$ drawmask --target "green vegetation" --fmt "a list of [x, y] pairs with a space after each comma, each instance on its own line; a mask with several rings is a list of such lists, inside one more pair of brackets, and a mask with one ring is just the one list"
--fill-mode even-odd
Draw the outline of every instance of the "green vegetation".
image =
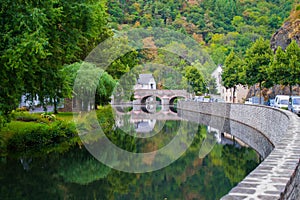
[[193, 66], [190, 66], [185, 68], [185, 76], [189, 85], [191, 86], [193, 90], [196, 94], [200, 94], [206, 92], [206, 87], [203, 75], [197, 68]]
[[[70, 139], [75, 137], [77, 134], [75, 126], [73, 123], [64, 121], [57, 120], [57, 121], [49, 123], [40, 122], [36, 121], [36, 122], [30, 121], [32, 122], [24, 121], [14, 121], [10, 122], [7, 126], [2, 129], [0, 133], [1, 138], [3, 138], [3, 143], [0, 147], [1, 153], [14, 152], [18, 152], [35, 148], [44, 148], [48, 146], [62, 143], [67, 141], [71, 141]], [[41, 118], [38, 119], [42, 120]]]
[[[57, 106], [60, 102], [61, 98], [78, 96], [84, 103], [82, 109], [86, 110], [91, 91], [80, 92], [72, 87], [79, 64], [83, 65], [82, 70], [93, 75], [102, 75], [102, 80], [88, 78], [95, 83], [85, 82], [93, 86], [100, 83], [99, 87], [95, 88], [95, 106], [106, 104], [116, 83], [127, 73], [140, 63], [151, 61], [168, 66], [174, 66], [177, 71], [186, 80], [190, 78], [185, 72], [185, 68], [191, 65], [198, 68], [201, 79], [200, 88], [192, 86], [195, 92], [203, 92], [207, 86], [212, 87], [209, 75], [215, 68], [217, 64], [224, 64], [226, 58], [233, 49], [241, 59], [253, 42], [260, 38], [268, 39], [288, 16], [295, 0], [262, 1], [254, 0], [239, 0], [173, 1], [157, 0], [143, 1], [139, 0], [83, 1], [72, 1], [66, 0], [58, 2], [53, 0], [39, 3], [31, 0], [26, 0], [26, 3], [4, 0], [1, 5], [0, 15], [2, 19], [0, 31], [0, 60], [2, 65], [0, 73], [2, 78], [0, 97], [0, 126], [10, 120], [9, 115], [17, 106], [22, 94], [26, 94], [29, 101], [38, 98], [45, 109], [47, 104], [54, 104], [54, 112], [57, 113]], [[148, 50], [132, 50], [127, 39], [117, 39], [119, 49], [112, 45], [110, 50], [116, 52], [127, 48], [128, 53], [113, 60], [109, 60], [110, 63], [105, 72], [92, 73], [82, 61], [97, 44], [109, 38], [121, 30], [127, 30], [131, 27], [144, 27], [152, 31], [151, 27], [158, 27], [171, 29], [190, 36], [199, 43], [203, 45], [203, 49], [210, 54], [215, 64], [207, 60], [189, 63], [167, 52]], [[163, 45], [171, 49], [175, 44], [168, 44], [172, 40], [173, 34], [168, 37], [156, 39], [146, 38], [144, 42], [150, 42], [153, 47], [159, 47]], [[178, 83], [173, 81], [178, 79], [167, 77], [159, 80], [163, 88], [170, 85], [187, 86], [187, 82]], [[184, 52], [187, 47], [183, 45], [179, 47]], [[101, 66], [101, 57], [95, 64]], [[156, 79], [158, 72], [154, 70], [153, 73]], [[108, 57], [103, 50], [103, 59]], [[209, 89], [214, 92], [214, 87]], [[137, 74], [133, 73], [136, 79]]]
[[[300, 49], [299, 44], [295, 41], [291, 39], [291, 43], [287, 43], [288, 47], [284, 50], [279, 46], [274, 54], [271, 49], [269, 40], [261, 38], [252, 43], [250, 47], [246, 51], [246, 55], [234, 55], [239, 53], [235, 50], [233, 54], [228, 55], [225, 62], [224, 72], [222, 76], [223, 80], [223, 85], [226, 87], [233, 87], [235, 90], [235, 85], [239, 84], [251, 86], [257, 84], [259, 85], [260, 91], [260, 95], [263, 88], [270, 88], [273, 86], [278, 85], [289, 86], [291, 96], [293, 92], [292, 87], [300, 84], [300, 67], [299, 63]], [[299, 14], [297, 17], [297, 8], [299, 5], [295, 4], [295, 10], [292, 10], [289, 18], [288, 19], [292, 24], [299, 19]], [[297, 28], [288, 34], [293, 38], [297, 38]]]
[[65, 83], [65, 74], [61, 72], [63, 65], [71, 63], [85, 58], [87, 54], [92, 49], [100, 42], [111, 35], [111, 31], [107, 28], [106, 17], [106, 10], [105, 1], [73, 1], [67, 0], [59, 1], [33, 1], [31, 0], [21, 1], [3, 0], [0, 6], [0, 14], [2, 21], [0, 25], [0, 59], [1, 63], [0, 74], [1, 74], [0, 111], [1, 118], [8, 116], [10, 112], [16, 108], [18, 104], [22, 94], [27, 93], [30, 100], [34, 99], [38, 96], [43, 107], [50, 101], [55, 107], [55, 111], [60, 98], [70, 95], [70, 90]]
[[240, 58], [236, 57], [234, 53], [231, 53], [226, 59], [224, 70], [224, 73], [222, 74], [223, 82], [223, 86], [230, 88], [235, 88], [235, 85], [241, 84], [251, 86], [255, 84], [259, 84], [261, 95], [262, 88], [269, 88], [277, 84], [289, 86], [292, 95], [292, 87], [300, 84], [300, 64], [299, 66], [300, 60], [300, 48], [296, 42], [292, 41], [288, 46], [284, 52], [280, 46], [277, 50], [275, 54], [273, 54], [270, 48], [268, 40], [259, 39], [247, 50], [245, 58], [241, 60]]
[[[269, 41], [261, 39], [260, 37], [246, 52], [245, 60], [244, 62], [246, 67], [245, 68], [245, 73], [247, 78], [246, 83], [246, 84], [251, 85], [253, 85], [257, 83], [259, 84], [260, 94], [260, 98], [263, 85], [261, 84], [265, 84], [266, 86], [270, 86], [268, 81], [269, 78], [267, 72], [269, 66], [273, 57], [273, 54], [271, 50]], [[258, 101], [261, 101], [261, 97], [260, 100]]]
[[[203, 49], [208, 52], [215, 64], [207, 62], [195, 62], [191, 64], [198, 69], [197, 74], [205, 79], [200, 78], [198, 85], [202, 85], [205, 87], [195, 87], [195, 85], [191, 85], [195, 93], [204, 92], [205, 88], [213, 85], [211, 80], [208, 78], [217, 65], [225, 65], [224, 85], [227, 88], [233, 87], [237, 84], [250, 85], [259, 84], [260, 90], [264, 87], [271, 87], [274, 82], [267, 73], [269, 66], [273, 58], [272, 52], [269, 48], [269, 39], [288, 17], [293, 6], [298, 1], [292, 0], [264, 1], [252, 0], [232, 0], [228, 1], [224, 0], [188, 1], [171, 1], [159, 0], [143, 1], [139, 0], [135, 1], [131, 0], [127, 1], [114, 0], [108, 2], [109, 24], [115, 31], [126, 30], [132, 27], [160, 27], [172, 29], [193, 37], [198, 43], [203, 45]], [[151, 51], [143, 51], [138, 53], [138, 58], [146, 59], [169, 66], [174, 66], [183, 77], [186, 82], [177, 83], [175, 78], [166, 77], [159, 82], [163, 88], [170, 88], [169, 85], [174, 85], [182, 87], [188, 84], [194, 83], [184, 69], [191, 65], [168, 53], [160, 51], [155, 52]], [[167, 39], [162, 37], [159, 41], [151, 39], [153, 47], [159, 47], [160, 44], [165, 44], [168, 40], [172, 41], [171, 37]], [[157, 79], [162, 76], [154, 73]], [[186, 47], [182, 44], [181, 48], [184, 51]], [[210, 88], [209, 91], [214, 91], [214, 88]], [[160, 69], [164, 71], [168, 71], [168, 69]], [[230, 55], [231, 51], [235, 55]]]
[[202, 44], [206, 45], [205, 47], [212, 57], [216, 64], [223, 64], [227, 55], [234, 49], [240, 55], [244, 54], [254, 41], [260, 37], [267, 39], [281, 26], [283, 22], [289, 15], [295, 0], [278, 0], [274, 1], [262, 0], [216, 0], [194, 1], [185, 1], [181, 0], [177, 1], [155, 0], [146, 1], [138, 0], [130, 0], [126, 1], [120, 0], [112, 0], [108, 2], [109, 23], [112, 28], [117, 30], [121, 29], [125, 29], [129, 26], [134, 27], [164, 27], [176, 30], [189, 35]]
[[[72, 113], [60, 113], [56, 115], [49, 113], [38, 114], [38, 113], [31, 114], [27, 112], [13, 112], [13, 117], [11, 122], [6, 124], [7, 125], [0, 130], [0, 155], [4, 155], [10, 152], [18, 152], [34, 150], [51, 152], [57, 148], [57, 145], [65, 145], [69, 148], [73, 146], [81, 143], [80, 139], [78, 136], [75, 124], [73, 120], [73, 115], [78, 116], [80, 114]], [[109, 106], [104, 106], [96, 110], [97, 118], [97, 123], [100, 123], [102, 130], [106, 133], [110, 132], [113, 126], [114, 122], [112, 114], [112, 108]], [[91, 131], [93, 127], [86, 127], [86, 117], [89, 117], [88, 114], [84, 114], [85, 116], [81, 117], [81, 120], [77, 121], [77, 126], [84, 126]], [[111, 136], [115, 142], [119, 141], [116, 137], [117, 133]]]
[[300, 48], [296, 42], [292, 41], [285, 51], [284, 51], [279, 47], [276, 52], [272, 61], [272, 63], [268, 72], [271, 79], [276, 84], [280, 84], [286, 86], [290, 86], [290, 92], [292, 95], [292, 86], [299, 85], [300, 83]]
[[[37, 1], [29, 0], [21, 1], [3, 0], [0, 6], [0, 15], [2, 20], [0, 24], [0, 89], [0, 142], [1, 154], [24, 151], [36, 148], [44, 148], [70, 142], [70, 146], [78, 143], [77, 131], [70, 113], [57, 114], [57, 108], [62, 98], [76, 98], [82, 102], [81, 110], [86, 111], [91, 104], [93, 108], [101, 107], [95, 112], [105, 132], [109, 132], [114, 125], [111, 108], [102, 106], [108, 103], [113, 92], [129, 100], [133, 98], [131, 92], [139, 72], [152, 72], [161, 89], [178, 89], [190, 86], [196, 94], [208, 92], [214, 93], [215, 83], [209, 76], [219, 63], [225, 65], [223, 79], [225, 87], [234, 87], [238, 84], [251, 85], [258, 83], [261, 89], [275, 84], [292, 85], [300, 84], [299, 47], [293, 41], [285, 51], [279, 48], [274, 56], [269, 47], [268, 39], [289, 15], [295, 0], [278, 0], [274, 1], [262, 0], [207, 0], [203, 1], [129, 0], [94, 1], [62, 0]], [[54, 105], [54, 115], [46, 112], [43, 116], [21, 112], [15, 112], [21, 97], [24, 93], [30, 101], [38, 98], [45, 110], [48, 103]], [[130, 46], [130, 42], [137, 42], [131, 38], [126, 39], [117, 37], [121, 30], [128, 30], [133, 27], [148, 28], [142, 32], [146, 37], [140, 47], [150, 44], [153, 49], [134, 50]], [[187, 38], [184, 44], [179, 44], [173, 41], [177, 34], [169, 31], [166, 37], [160, 37], [153, 27], [168, 28], [190, 37], [198, 44], [202, 45], [201, 51], [190, 50], [188, 45], [190, 41]], [[117, 144], [132, 151], [136, 150], [134, 138], [127, 135], [117, 128], [116, 130], [107, 136]], [[104, 50], [93, 64], [83, 61], [86, 57], [99, 43], [112, 38], [117, 38], [114, 42], [119, 44]], [[194, 60], [190, 63], [169, 50], [179, 49], [182, 55], [193, 58], [200, 54], [210, 54], [212, 59]], [[85, 112], [77, 122], [80, 128], [91, 130], [96, 128], [84, 123], [85, 119], [92, 119]], [[108, 52], [115, 52], [118, 56], [124, 48], [128, 53], [112, 60]], [[158, 65], [146, 65], [142, 70], [139, 64], [152, 62]], [[72, 180], [67, 181], [84, 183], [90, 180]], [[106, 70], [98, 67], [108, 63]], [[93, 161], [86, 161], [89, 166]], [[69, 174], [67, 170], [62, 174]], [[158, 48], [164, 46], [165, 50]]]
[[234, 96], [236, 89], [236, 85], [244, 83], [245, 79], [242, 60], [232, 51], [227, 57], [224, 64], [225, 65], [223, 69], [222, 76], [223, 84], [227, 89], [229, 88], [233, 88], [233, 96], [232, 98], [234, 103], [235, 101], [235, 96]]

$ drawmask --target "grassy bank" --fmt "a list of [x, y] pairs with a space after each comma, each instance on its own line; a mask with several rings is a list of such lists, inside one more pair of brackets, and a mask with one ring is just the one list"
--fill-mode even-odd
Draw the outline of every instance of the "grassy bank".
[[[36, 113], [31, 114], [27, 112], [22, 111], [13, 113], [13, 120], [0, 130], [0, 155], [4, 155], [11, 152], [22, 152], [32, 150], [37, 150], [53, 148], [57, 148], [58, 145], [72, 146], [78, 144], [82, 145], [77, 133], [76, 126], [73, 120], [73, 113], [69, 112], [61, 113], [54, 115], [51, 113], [44, 114]], [[98, 121], [105, 132], [110, 130], [114, 122], [113, 121], [112, 111], [110, 106], [105, 106], [99, 108], [96, 112]], [[88, 131], [92, 129], [87, 123], [87, 117], [89, 117], [89, 113], [87, 114], [81, 114], [78, 118], [76, 122], [78, 126], [85, 127]]]

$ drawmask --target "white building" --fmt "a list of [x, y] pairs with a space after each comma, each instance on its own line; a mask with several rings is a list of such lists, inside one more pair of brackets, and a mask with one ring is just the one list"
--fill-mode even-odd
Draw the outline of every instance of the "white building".
[[213, 77], [216, 79], [217, 91], [218, 94], [221, 94], [222, 88], [222, 78], [221, 80], [222, 69], [221, 65], [217, 65], [219, 66], [213, 71], [212, 76]]
[[222, 99], [226, 102], [233, 103], [244, 103], [244, 102], [249, 91], [249, 89], [248, 88], [241, 85], [237, 85], [236, 88], [235, 97], [235, 102], [232, 101], [234, 101], [233, 96], [233, 88], [226, 89], [223, 85], [222, 87], [222, 76], [221, 78], [222, 72], [222, 67], [223, 66], [219, 65], [216, 70], [212, 73], [212, 78], [213, 76], [216, 80], [217, 88], [218, 93], [220, 94]]
[[153, 76], [151, 75], [153, 74], [140, 74], [138, 79], [137, 82], [137, 83], [134, 88], [135, 90], [138, 89], [151, 89], [156, 90], [156, 82]]
[[221, 97], [225, 102], [234, 103], [244, 103], [245, 100], [249, 91], [249, 89], [248, 88], [241, 85], [237, 85], [236, 88], [235, 97], [235, 102], [233, 102], [233, 88], [226, 89], [226, 88], [222, 86]]

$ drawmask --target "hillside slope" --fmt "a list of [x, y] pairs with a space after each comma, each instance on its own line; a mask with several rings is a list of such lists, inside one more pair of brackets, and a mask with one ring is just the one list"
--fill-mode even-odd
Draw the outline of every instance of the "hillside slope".
[[292, 40], [296, 40], [299, 45], [300, 45], [300, 5], [299, 3], [291, 13], [289, 18], [288, 19], [283, 25], [283, 26], [278, 29], [272, 37], [270, 41], [271, 43], [271, 48], [274, 50], [276, 50], [278, 46], [280, 46], [284, 49], [289, 45]]

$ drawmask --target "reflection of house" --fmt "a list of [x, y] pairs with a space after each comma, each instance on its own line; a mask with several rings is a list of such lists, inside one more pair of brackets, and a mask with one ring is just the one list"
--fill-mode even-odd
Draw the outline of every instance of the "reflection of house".
[[135, 123], [135, 129], [137, 133], [147, 133], [151, 132], [154, 128], [156, 123], [156, 120], [152, 120], [153, 119], [149, 120], [143, 120], [136, 122]]
[[156, 83], [154, 77], [153, 78], [152, 74], [140, 74], [138, 80], [137, 79], [137, 83], [134, 88], [135, 89], [154, 89], [155, 91], [156, 87]]

